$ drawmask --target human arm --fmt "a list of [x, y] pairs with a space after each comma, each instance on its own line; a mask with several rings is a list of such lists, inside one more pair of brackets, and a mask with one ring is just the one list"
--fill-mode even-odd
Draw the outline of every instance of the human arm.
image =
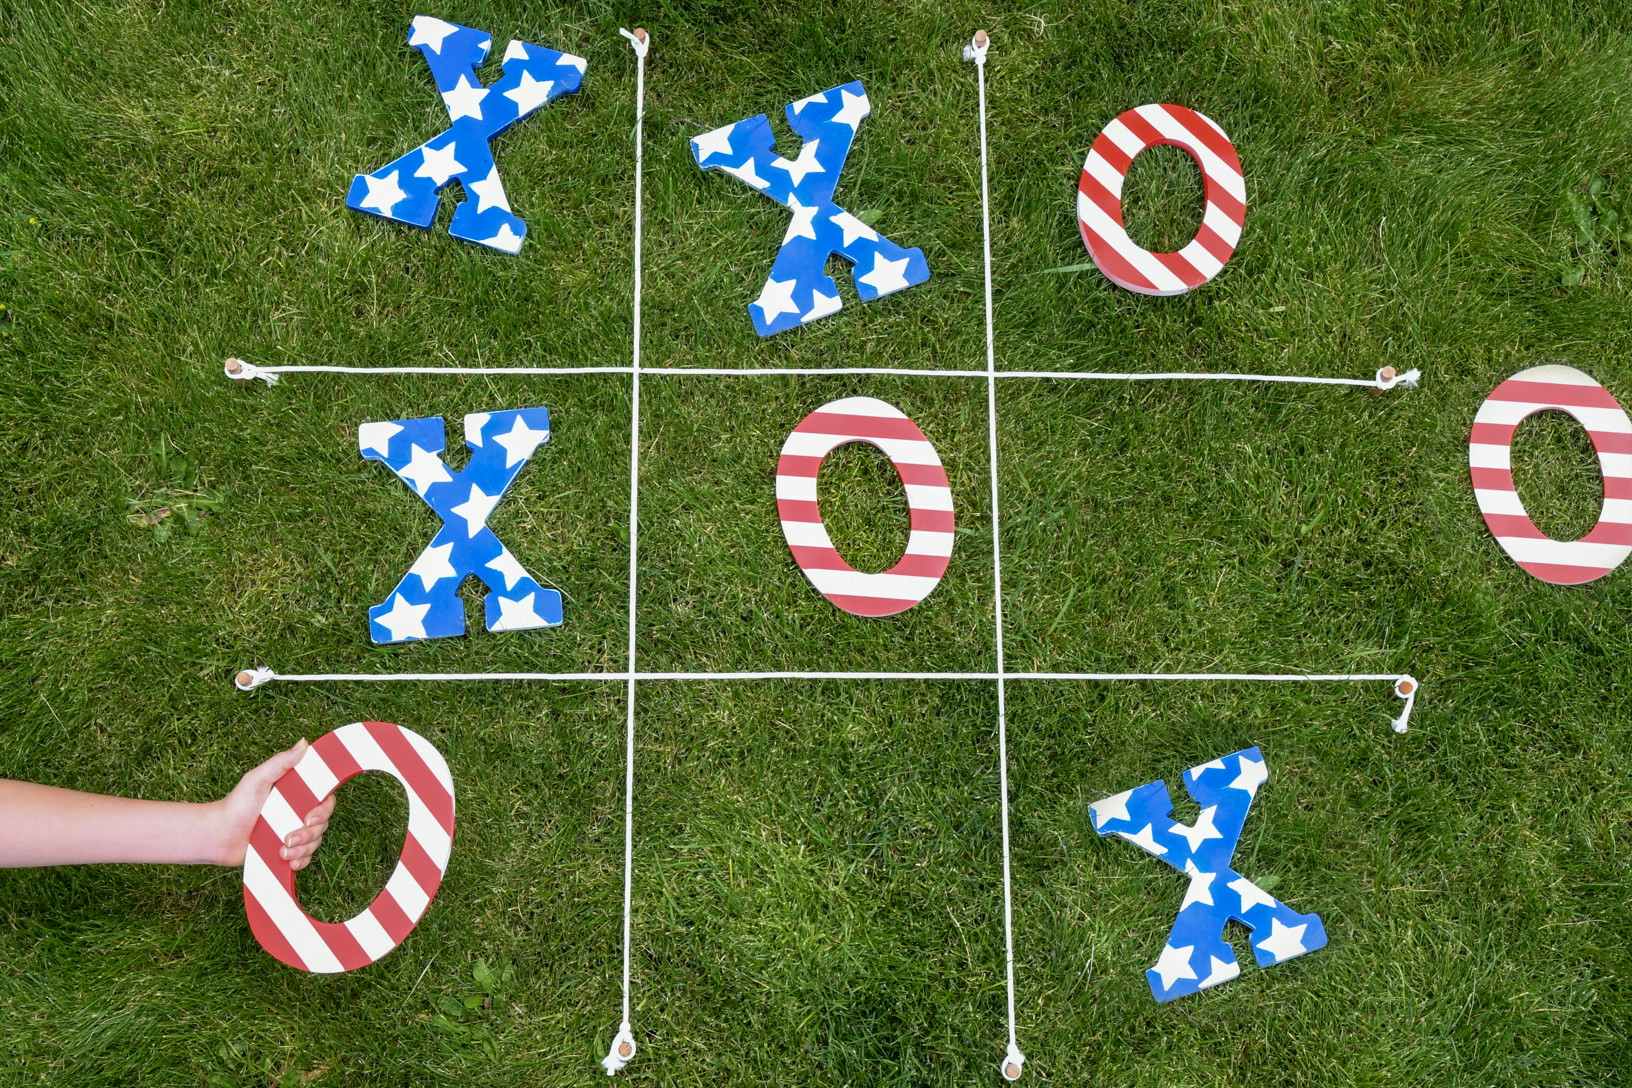
[[[0, 868], [100, 863], [242, 864], [250, 833], [272, 786], [303, 757], [308, 744], [303, 740], [250, 770], [226, 797], [207, 803], [152, 801], [100, 795], [0, 778]], [[295, 871], [306, 867], [321, 840], [335, 803], [332, 795], [310, 813], [304, 825], [286, 837], [281, 853]]]

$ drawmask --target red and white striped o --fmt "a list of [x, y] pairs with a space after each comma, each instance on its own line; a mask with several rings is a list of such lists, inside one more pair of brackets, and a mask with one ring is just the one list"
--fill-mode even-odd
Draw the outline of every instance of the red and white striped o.
[[[1080, 232], [1091, 256], [1103, 275], [1126, 289], [1147, 295], [1170, 296], [1185, 293], [1207, 283], [1223, 269], [1239, 242], [1247, 206], [1243, 172], [1237, 152], [1221, 128], [1204, 114], [1173, 104], [1150, 104], [1127, 110], [1110, 122], [1095, 139], [1080, 175], [1077, 205]], [[1205, 204], [1202, 222], [1194, 239], [1178, 252], [1153, 253], [1137, 245], [1124, 228], [1122, 201], [1123, 182], [1134, 158], [1148, 148], [1167, 145], [1184, 149], [1197, 164], [1203, 175]]]
[[[349, 724], [318, 739], [271, 791], [252, 832], [244, 868], [244, 902], [252, 933], [269, 954], [291, 967], [315, 973], [337, 973], [361, 968], [385, 956], [411, 933], [440, 886], [451, 851], [454, 828], [454, 790], [447, 764], [435, 747], [418, 734], [395, 724], [369, 722]], [[319, 921], [307, 915], [296, 897], [295, 874], [278, 854], [285, 836], [302, 825], [307, 814], [340, 785], [369, 770], [392, 775], [405, 787], [408, 804], [408, 828], [399, 862], [385, 886], [372, 903], [354, 918], [338, 924]]]
[[[1521, 371], [1500, 384], [1481, 406], [1474, 421], [1469, 446], [1470, 473], [1481, 515], [1503, 549], [1526, 571], [1545, 582], [1562, 585], [1588, 583], [1613, 572], [1632, 551], [1632, 423], [1612, 394], [1590, 376], [1571, 366], [1548, 364]], [[1511, 471], [1511, 440], [1518, 425], [1529, 416], [1543, 410], [1565, 411], [1585, 428], [1596, 451], [1604, 485], [1604, 505], [1594, 529], [1577, 541], [1563, 542], [1546, 537], [1531, 520], [1516, 491]]]
[[[882, 617], [908, 610], [929, 595], [943, 577], [954, 544], [954, 512], [949, 482], [936, 450], [913, 421], [889, 403], [870, 397], [852, 397], [827, 403], [806, 416], [789, 435], [781, 451], [776, 474], [776, 495], [782, 530], [798, 566], [819, 592], [840, 609], [859, 616]], [[910, 515], [910, 534], [903, 557], [885, 573], [856, 572], [837, 552], [825, 528], [817, 501], [818, 474], [822, 461], [835, 447], [858, 442], [872, 445], [887, 456], [904, 484]]]

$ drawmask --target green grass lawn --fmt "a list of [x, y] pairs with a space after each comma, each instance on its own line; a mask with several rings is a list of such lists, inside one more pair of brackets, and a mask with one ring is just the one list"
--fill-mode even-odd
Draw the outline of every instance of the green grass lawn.
[[[1008, 699], [1019, 1026], [1029, 1082], [1066, 1085], [1617, 1084], [1632, 1064], [1631, 565], [1585, 589], [1550, 588], [1519, 571], [1483, 529], [1466, 475], [1466, 438], [1477, 405], [1503, 377], [1543, 359], [1574, 363], [1632, 405], [1632, 261], [1604, 217], [1577, 225], [1571, 192], [1632, 212], [1632, 15], [1623, 3], [1129, 2], [862, 5], [227, 3], [0, 2], [0, 566], [0, 775], [154, 797], [212, 799], [272, 750], [362, 717], [408, 724], [442, 749], [458, 781], [459, 832], [441, 896], [398, 952], [351, 976], [311, 977], [280, 966], [252, 940], [235, 870], [112, 868], [0, 873], [0, 1083], [99, 1085], [586, 1084], [619, 1021], [624, 695], [620, 685], [278, 685], [239, 695], [232, 670], [261, 662], [283, 671], [604, 670], [625, 663], [629, 382], [623, 378], [290, 378], [274, 390], [228, 383], [220, 363], [617, 365], [629, 361], [634, 64], [617, 26], [649, 26], [645, 362], [658, 366], [983, 366], [976, 83], [958, 48], [989, 26], [997, 360], [1010, 369], [1221, 370], [1366, 377], [1385, 362], [1424, 370], [1421, 390], [1005, 382], [999, 392], [1006, 655], [1011, 670], [1413, 671], [1425, 684], [1411, 733], [1395, 736], [1388, 686], [1012, 685]], [[644, 684], [638, 698], [634, 963], [635, 1084], [993, 1084], [1005, 1041], [995, 694], [990, 683]], [[650, 379], [642, 400], [640, 661], [645, 669], [986, 669], [995, 662], [984, 384], [916, 379]], [[773, 499], [775, 454], [797, 419], [830, 397], [886, 398], [919, 421], [947, 464], [962, 531], [947, 579], [922, 606], [887, 622], [845, 616], [810, 590], [782, 543]], [[435, 516], [355, 448], [358, 422], [547, 404], [555, 432], [501, 506], [494, 527], [532, 572], [567, 598], [561, 629], [374, 649], [365, 620], [435, 530]], [[873, 100], [837, 198], [929, 257], [930, 283], [862, 307], [801, 330], [761, 342], [746, 317], [786, 226], [785, 211], [691, 162], [686, 139], [724, 124], [783, 104], [856, 77]], [[1185, 880], [1090, 825], [1087, 802], [1253, 743], [1271, 764], [1236, 860], [1241, 870], [1326, 923], [1330, 947], [1267, 972], [1252, 967], [1223, 988], [1158, 1007], [1145, 986]], [[515, 260], [379, 221], [344, 210], [346, 185], [446, 123], [424, 64], [403, 37], [416, 10], [588, 56], [586, 85], [500, 139], [502, 177], [531, 234]], [[1149, 100], [1185, 103], [1218, 120], [1240, 148], [1251, 199], [1242, 246], [1216, 281], [1183, 299], [1139, 298], [1083, 271], [1073, 197], [1086, 147], [1111, 116]], [[371, 899], [395, 860], [406, 805], [377, 775], [347, 787], [302, 897], [319, 917], [347, 917]], [[1596, 520], [1599, 474], [1581, 428], [1552, 415], [1525, 425], [1516, 445], [1520, 491], [1543, 529], [1572, 538]], [[821, 485], [835, 541], [864, 570], [892, 563], [906, 535], [901, 489], [883, 458], [853, 446], [831, 458]], [[1182, 245], [1194, 228], [1201, 184], [1182, 153], [1142, 155], [1128, 181], [1130, 230], [1152, 249]], [[197, 490], [216, 502], [196, 528], [131, 519]]]

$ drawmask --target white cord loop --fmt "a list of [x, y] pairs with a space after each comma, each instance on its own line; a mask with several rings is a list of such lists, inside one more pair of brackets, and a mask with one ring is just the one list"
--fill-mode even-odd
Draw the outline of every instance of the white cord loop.
[[279, 377], [275, 371], [257, 367], [239, 358], [231, 357], [225, 360], [224, 369], [226, 376], [236, 381], [247, 381], [258, 379], [270, 386], [278, 383]]
[[238, 690], [246, 692], [251, 691], [273, 680], [278, 678], [272, 669], [265, 667], [241, 670], [235, 675], [234, 682]]
[[1015, 1043], [1011, 1042], [1001, 1067], [1001, 1073], [1006, 1081], [1012, 1082], [1020, 1080], [1026, 1058]]
[[1420, 687], [1419, 681], [1408, 674], [1397, 679], [1394, 686], [1395, 695], [1405, 701], [1401, 714], [1392, 721], [1392, 728], [1398, 735], [1408, 732], [1410, 719]]
[[638, 1047], [633, 1036], [630, 1024], [623, 1022], [606, 1055], [601, 1062], [608, 1076], [613, 1076], [624, 1069], [638, 1051]]
[[1397, 387], [1415, 388], [1420, 384], [1421, 373], [1420, 369], [1414, 368], [1402, 373], [1396, 373], [1393, 367], [1383, 367], [1378, 370], [1376, 376], [1376, 389], [1383, 391], [1391, 390]]
[[650, 43], [648, 32], [643, 28], [637, 28], [633, 32], [626, 28], [619, 28], [619, 34], [629, 41], [637, 59], [644, 60], [647, 54]]
[[970, 43], [964, 46], [962, 51], [963, 59], [974, 62], [977, 66], [984, 66], [990, 42], [989, 36], [983, 29], [976, 32]]

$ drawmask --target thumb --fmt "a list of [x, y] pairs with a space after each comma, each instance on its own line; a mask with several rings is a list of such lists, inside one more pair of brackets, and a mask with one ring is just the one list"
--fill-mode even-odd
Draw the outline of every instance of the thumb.
[[289, 749], [275, 754], [245, 774], [240, 784], [252, 788], [259, 794], [268, 794], [278, 780], [298, 763], [309, 747], [308, 742], [303, 738]]

